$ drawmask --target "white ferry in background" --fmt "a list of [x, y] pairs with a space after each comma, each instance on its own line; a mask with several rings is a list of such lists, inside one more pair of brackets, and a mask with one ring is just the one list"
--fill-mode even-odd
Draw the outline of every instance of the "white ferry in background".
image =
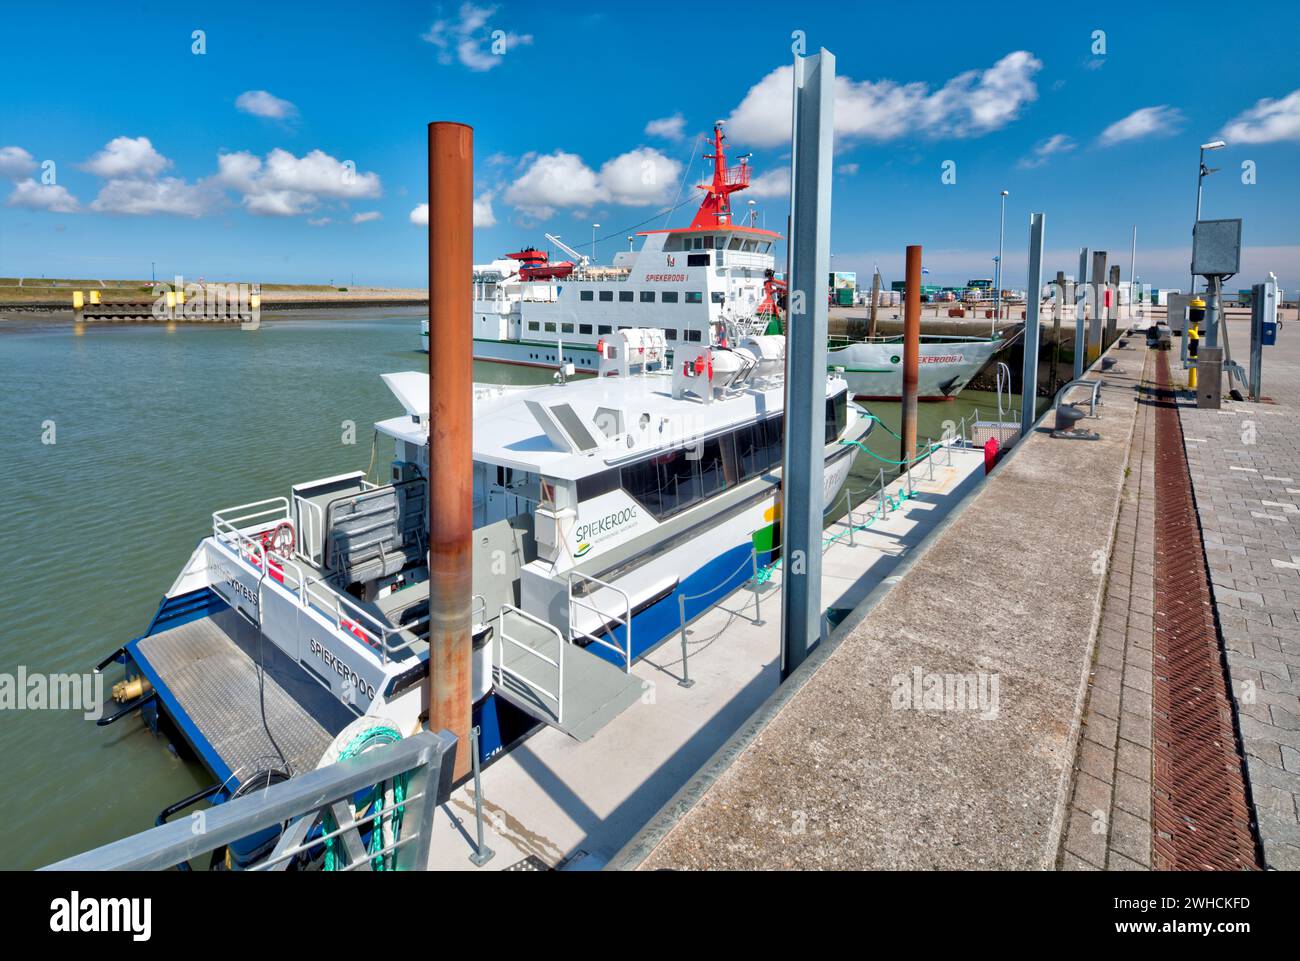
[[[712, 142], [713, 178], [697, 186], [705, 195], [691, 223], [687, 227], [641, 232], [641, 249], [617, 253], [611, 266], [598, 266], [551, 234], [545, 236], [571, 259], [553, 262], [548, 252], [530, 247], [474, 268], [473, 347], [474, 359], [554, 369], [571, 362], [578, 374], [596, 372], [601, 342], [629, 327], [662, 329], [669, 353], [697, 350], [707, 338], [717, 345], [728, 326], [752, 334], [779, 332], [786, 285], [776, 276], [775, 246], [782, 238], [778, 233], [733, 221], [731, 195], [750, 186], [751, 170], [746, 156], [734, 168], [728, 165], [721, 123], [714, 126]], [[955, 396], [1003, 344], [998, 339], [923, 337], [921, 352], [921, 397], [939, 399]], [[854, 396], [896, 400], [902, 392], [901, 340], [881, 338], [872, 341], [832, 342], [828, 365], [842, 367]], [[428, 320], [421, 326], [421, 349], [428, 350]]]
[[[784, 337], [737, 338], [734, 348], [706, 347], [669, 368], [661, 330], [613, 331], [602, 346], [600, 376], [531, 388], [476, 387], [473, 438], [473, 710], [482, 761], [508, 750], [539, 725], [548, 724], [584, 741], [643, 694], [631, 665], [679, 629], [679, 595], [691, 619], [775, 558], [784, 424]], [[203, 799], [218, 803], [263, 785], [313, 770], [368, 730], [402, 738], [418, 730], [428, 701], [428, 375], [407, 371], [382, 377], [406, 411], [374, 426], [396, 444], [389, 479], [372, 482], [361, 471], [294, 484], [285, 496], [220, 510], [167, 592], [146, 632], [104, 659], [99, 670], [116, 661], [126, 672], [112, 692], [122, 706], [102, 724], [139, 712], [146, 724], [195, 756], [211, 773], [214, 786], [167, 808], [170, 817]], [[849, 401], [847, 383], [832, 373], [824, 381], [826, 412], [824, 508], [833, 504], [873, 420]], [[226, 863], [248, 867], [276, 842], [274, 830], [229, 846]]]

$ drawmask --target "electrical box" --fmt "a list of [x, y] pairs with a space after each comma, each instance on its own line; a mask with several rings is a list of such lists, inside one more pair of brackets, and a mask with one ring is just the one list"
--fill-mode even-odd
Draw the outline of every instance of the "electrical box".
[[1276, 344], [1278, 328], [1277, 322], [1264, 322], [1262, 326], [1261, 344], [1264, 346], [1272, 346]]
[[1238, 274], [1240, 265], [1241, 231], [1242, 219], [1199, 220], [1194, 226], [1193, 243], [1192, 273], [1201, 276], [1226, 276]]

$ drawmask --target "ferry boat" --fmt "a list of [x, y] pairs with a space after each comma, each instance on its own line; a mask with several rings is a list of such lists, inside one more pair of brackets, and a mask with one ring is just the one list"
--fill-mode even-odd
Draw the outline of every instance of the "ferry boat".
[[[701, 347], [697, 357], [669, 368], [662, 330], [613, 331], [602, 346], [597, 377], [529, 388], [475, 386], [473, 443], [473, 713], [483, 762], [496, 757], [543, 724], [584, 741], [643, 693], [631, 665], [673, 634], [679, 623], [678, 596], [685, 597], [688, 618], [751, 577], [776, 552], [783, 433], [784, 337], [740, 337], [733, 348]], [[368, 723], [414, 734], [427, 707], [429, 611], [426, 497], [429, 465], [427, 373], [407, 372], [382, 375], [405, 412], [374, 425], [395, 447], [388, 478], [374, 482], [360, 471], [292, 484], [287, 495], [221, 509], [164, 596], [146, 631], [103, 659], [99, 671], [116, 662], [124, 672], [112, 693], [121, 706], [100, 723], [114, 723], [139, 711], [146, 725], [203, 763], [214, 785], [166, 809], [171, 815], [202, 799], [222, 801], [249, 789], [314, 769]], [[850, 400], [844, 379], [827, 375], [824, 507], [833, 503], [874, 420]], [[276, 839], [266, 836], [228, 854], [235, 865], [251, 863]]]
[[[611, 266], [598, 266], [553, 235], [545, 235], [571, 259], [551, 262], [549, 253], [531, 247], [473, 268], [473, 347], [475, 359], [546, 368], [572, 363], [579, 374], [596, 372], [600, 343], [620, 329], [654, 327], [663, 331], [670, 357], [678, 350], [694, 356], [708, 332], [737, 327], [751, 334], [776, 332], [786, 287], [777, 275], [774, 251], [781, 234], [733, 221], [731, 195], [750, 187], [751, 172], [747, 155], [735, 167], [729, 165], [721, 121], [713, 126], [712, 151], [704, 157], [714, 161], [712, 180], [696, 185], [705, 194], [691, 223], [686, 227], [640, 232], [641, 248], [617, 253]], [[934, 400], [954, 397], [1004, 344], [999, 338], [922, 337], [920, 357], [920, 398]], [[855, 398], [898, 399], [903, 391], [901, 338], [830, 342], [831, 364], [841, 367]], [[428, 351], [428, 321], [421, 324], [421, 350]]]

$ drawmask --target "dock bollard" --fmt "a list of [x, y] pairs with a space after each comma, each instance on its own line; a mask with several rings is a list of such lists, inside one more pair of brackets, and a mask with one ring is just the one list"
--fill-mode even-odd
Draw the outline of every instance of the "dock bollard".
[[78, 290], [72, 290], [72, 305], [74, 312], [78, 312], [82, 310], [84, 306], [84, 296], [82, 291]]
[[[479, 743], [481, 728], [475, 724], [470, 731], [471, 757], [473, 768], [474, 791], [475, 797], [476, 841], [475, 851], [468, 858], [476, 867], [481, 867], [494, 857], [495, 851], [485, 846], [482, 809], [481, 771]], [[434, 799], [426, 798], [425, 803], [431, 803]]]
[[91, 290], [89, 293], [89, 303], [92, 305], [101, 305], [101, 295], [99, 290]]
[[753, 623], [757, 626], [762, 626], [764, 622], [761, 617], [760, 596], [760, 588], [758, 572], [757, 555], [756, 549], [751, 544], [751, 558], [753, 578], [755, 605], [755, 619]]
[[695, 682], [689, 678], [687, 659], [688, 659], [686, 622], [685, 613], [685, 595], [678, 594], [682, 657], [682, 679], [677, 683], [682, 688], [692, 688]]

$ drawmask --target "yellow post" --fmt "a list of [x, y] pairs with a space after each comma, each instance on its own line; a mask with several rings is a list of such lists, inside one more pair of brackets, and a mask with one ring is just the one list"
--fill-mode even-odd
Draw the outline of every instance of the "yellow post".
[[1194, 364], [1189, 368], [1188, 385], [1190, 390], [1195, 391], [1198, 385], [1197, 374], [1197, 369], [1194, 365], [1196, 360], [1199, 346], [1199, 324], [1204, 320], [1205, 308], [1205, 302], [1198, 297], [1189, 302], [1188, 328], [1187, 332], [1188, 342], [1188, 357]]
[[99, 290], [91, 290], [89, 293], [89, 303], [92, 305], [99, 305], [101, 302], [101, 295]]
[[185, 305], [185, 293], [183, 287], [178, 287], [175, 292], [176, 303], [179, 305]]
[[81, 311], [84, 306], [84, 296], [82, 291], [78, 290], [74, 290], [72, 293], [72, 304], [74, 311]]

